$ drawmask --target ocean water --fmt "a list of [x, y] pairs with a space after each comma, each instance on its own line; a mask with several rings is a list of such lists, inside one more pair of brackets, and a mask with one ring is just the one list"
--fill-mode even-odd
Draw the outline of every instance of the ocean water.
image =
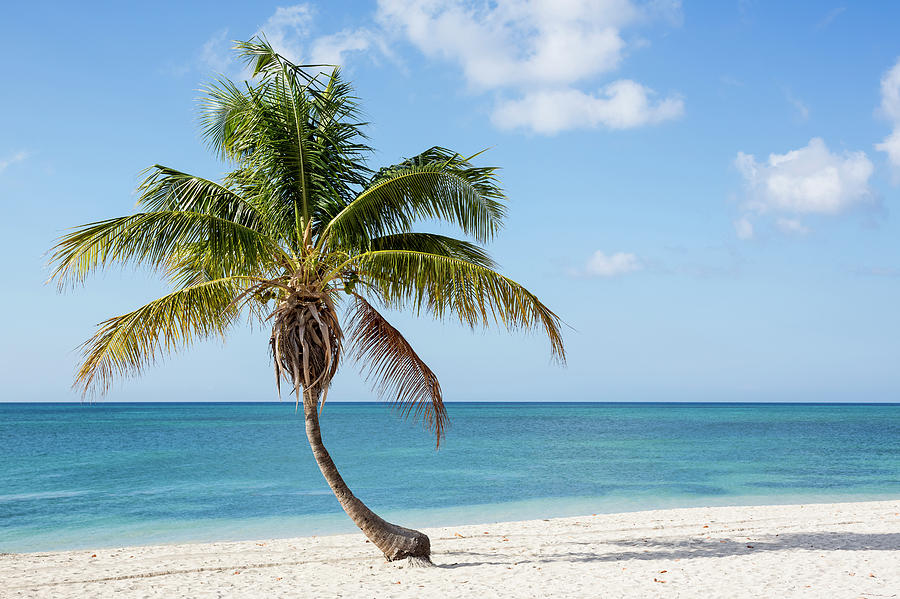
[[[449, 403], [451, 426], [439, 451], [435, 451], [432, 437], [418, 425], [403, 420], [382, 404], [330, 403], [320, 418], [324, 440], [350, 488], [378, 514], [406, 526], [446, 525], [673, 507], [870, 500], [900, 498], [900, 404], [727, 404]], [[0, 404], [0, 553], [191, 541], [231, 540], [349, 532], [356, 529], [343, 514], [318, 470], [305, 439], [302, 416], [288, 403]]]

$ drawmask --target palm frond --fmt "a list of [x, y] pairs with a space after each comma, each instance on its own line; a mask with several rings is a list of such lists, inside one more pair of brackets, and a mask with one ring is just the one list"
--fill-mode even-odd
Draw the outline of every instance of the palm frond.
[[252, 67], [252, 73], [254, 77], [258, 76], [264, 79], [269, 77], [288, 76], [312, 86], [317, 82], [317, 70], [323, 67], [333, 67], [337, 65], [319, 64], [299, 65], [295, 64], [282, 55], [277, 53], [265, 37], [261, 35], [246, 41], [238, 42], [234, 47], [248, 66]]
[[223, 334], [238, 315], [238, 309], [233, 301], [247, 281], [239, 276], [208, 281], [170, 293], [126, 314], [109, 319], [101, 323], [96, 334], [82, 345], [82, 364], [77, 374], [75, 384], [85, 393], [93, 389], [105, 394], [115, 377], [137, 374], [158, 359], [163, 352], [170, 352], [186, 347], [196, 340], [215, 334]]
[[427, 427], [434, 431], [438, 447], [447, 421], [447, 415], [442, 400], [441, 389], [437, 378], [428, 366], [419, 357], [404, 337], [384, 317], [359, 295], [355, 295], [348, 328], [353, 356], [360, 364], [367, 379], [372, 380], [376, 391], [395, 405], [403, 416], [421, 417]]
[[283, 278], [278, 267], [267, 269], [256, 269], [247, 273], [242, 262], [229, 255], [213, 251], [208, 243], [200, 241], [178, 249], [167, 258], [164, 268], [165, 275], [177, 290], [214, 280], [236, 276], [246, 276], [248, 281], [260, 281], [254, 285], [257, 289], [252, 295], [258, 301], [250, 304], [251, 308], [256, 312], [263, 309], [265, 303], [276, 298], [278, 283]]
[[193, 175], [160, 165], [155, 165], [146, 170], [147, 175], [138, 187], [139, 198], [137, 205], [147, 211], [153, 212], [170, 211], [185, 211], [211, 215], [226, 219], [256, 230], [265, 230], [264, 215], [260, 214], [260, 210], [247, 199], [221, 184]]
[[373, 151], [364, 142], [363, 123], [358, 120], [358, 105], [350, 85], [343, 81], [337, 68], [329, 69], [330, 76], [321, 70], [321, 65], [296, 65], [277, 53], [264, 39], [256, 38], [236, 46], [258, 78], [242, 89], [225, 79], [207, 86], [201, 108], [201, 122], [205, 139], [222, 157], [238, 162], [245, 176], [252, 180], [268, 208], [265, 212], [294, 249], [299, 250], [301, 235], [312, 218], [314, 236], [367, 185], [371, 174], [364, 161]]
[[403, 250], [426, 253], [458, 258], [488, 268], [495, 268], [496, 264], [485, 249], [473, 243], [438, 234], [415, 232], [409, 233], [400, 233], [378, 237], [371, 240], [370, 249], [375, 250]]
[[207, 244], [210, 252], [240, 265], [241, 274], [249, 274], [263, 266], [274, 263], [284, 252], [272, 238], [244, 225], [212, 215], [185, 211], [160, 211], [115, 218], [84, 225], [62, 237], [51, 250], [50, 264], [53, 269], [50, 278], [57, 280], [61, 288], [70, 283], [80, 283], [93, 271], [112, 262], [131, 262], [159, 267], [184, 248], [200, 242]]
[[352, 246], [365, 239], [383, 235], [410, 231], [412, 224], [417, 221], [433, 219], [446, 221], [457, 226], [466, 234], [481, 242], [489, 241], [501, 226], [501, 215], [492, 203], [486, 201], [477, 190], [464, 176], [441, 165], [424, 165], [398, 169], [364, 191], [329, 222], [323, 234], [325, 240], [333, 247]]
[[200, 102], [200, 117], [201, 135], [209, 147], [222, 159], [237, 161], [253, 151], [252, 135], [259, 125], [259, 102], [251, 87], [246, 92], [227, 79], [221, 78], [201, 88], [204, 94]]
[[471, 184], [485, 201], [498, 220], [502, 220], [505, 215], [505, 196], [499, 185], [496, 173], [499, 169], [495, 167], [475, 167], [471, 160], [486, 150], [467, 158], [454, 151], [438, 146], [434, 146], [398, 164], [381, 168], [372, 178], [368, 186], [372, 186], [393, 175], [396, 171], [415, 166], [439, 166], [445, 169], [451, 170], [463, 177]]
[[350, 258], [343, 268], [355, 269], [360, 279], [367, 282], [370, 290], [377, 289], [379, 296], [388, 306], [400, 308], [409, 307], [430, 313], [439, 318], [452, 315], [471, 327], [501, 324], [508, 329], [543, 330], [549, 338], [552, 356], [564, 363], [565, 357], [559, 317], [523, 286], [489, 268], [459, 258], [404, 250], [383, 250], [366, 252]]

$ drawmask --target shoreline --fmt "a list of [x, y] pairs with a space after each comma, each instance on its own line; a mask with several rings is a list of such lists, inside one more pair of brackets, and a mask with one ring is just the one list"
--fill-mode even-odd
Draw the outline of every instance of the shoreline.
[[[545, 498], [513, 501], [496, 504], [473, 504], [435, 508], [420, 508], [378, 511], [386, 520], [414, 529], [432, 529], [467, 526], [488, 526], [505, 523], [567, 518], [586, 515], [623, 515], [641, 512], [699, 508], [728, 508], [882, 502], [900, 499], [900, 494], [851, 495], [824, 497], [809, 495], [747, 495], [735, 497], [709, 497], [692, 499], [659, 497], [652, 503], [644, 499], [623, 503], [599, 503], [595, 497]], [[0, 542], [0, 554], [52, 553], [175, 545], [192, 545], [266, 540], [270, 541], [355, 534], [358, 530], [343, 511], [323, 514], [256, 518], [241, 520], [157, 521], [106, 527], [100, 530], [87, 528], [66, 531], [66, 537], [93, 538], [93, 543], [61, 541], [52, 537], [26, 548], [9, 547]], [[115, 535], [108, 535], [109, 530], [117, 531]], [[183, 531], [172, 535], [173, 530]], [[185, 535], [183, 530], [193, 530]]]
[[[659, 498], [653, 502], [638, 500], [627, 505], [598, 503], [595, 497], [544, 498], [493, 504], [472, 504], [439, 508], [419, 508], [378, 511], [386, 520], [414, 529], [438, 529], [451, 527], [484, 526], [542, 520], [551, 520], [602, 515], [626, 515], [644, 512], [690, 509], [770, 507], [802, 505], [807, 506], [900, 501], [900, 495], [867, 495], [823, 498], [808, 495], [787, 495], [782, 498], [770, 495], [749, 495], [729, 498], [709, 497], [686, 501], [681, 498]], [[210, 520], [193, 536], [172, 536], [165, 534], [175, 528], [194, 528], [199, 521], [182, 522], [176, 520], [141, 523], [138, 527], [130, 523], [123, 526], [134, 536], [146, 536], [148, 540], [132, 542], [123, 541], [117, 542], [101, 532], [91, 529], [68, 531], [68, 537], [81, 534], [87, 537], [97, 535], [100, 540], [74, 545], [40, 546], [23, 549], [0, 547], [0, 555], [38, 553], [42, 554], [176, 545], [196, 545], [284, 540], [357, 534], [358, 529], [342, 510], [331, 513], [299, 516], [267, 517], [262, 525], [255, 519], [238, 521]], [[120, 532], [122, 527], [109, 527]], [[231, 529], [232, 534], [222, 533]]]
[[411, 569], [404, 562], [388, 563], [360, 533], [247, 541], [173, 544], [0, 555], [0, 577], [8, 597], [85, 597], [112, 594], [131, 597], [168, 596], [358, 596], [399, 597], [430, 596], [466, 597], [615, 596], [627, 597], [670, 596], [677, 591], [691, 596], [730, 597], [769, 595], [790, 596], [900, 596], [900, 498], [886, 501], [842, 503], [680, 508], [484, 524], [422, 528], [431, 538], [435, 568]]

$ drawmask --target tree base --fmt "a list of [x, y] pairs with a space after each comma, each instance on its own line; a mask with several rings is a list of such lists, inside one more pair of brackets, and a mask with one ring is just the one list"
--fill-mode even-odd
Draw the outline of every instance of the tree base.
[[406, 565], [410, 568], [423, 568], [436, 567], [434, 563], [431, 560], [429, 556], [411, 556], [407, 558], [407, 563]]
[[364, 533], [384, 554], [386, 559], [391, 562], [407, 559], [418, 559], [430, 561], [430, 540], [428, 536], [419, 531], [399, 526], [385, 521], [373, 513], [370, 525], [377, 522], [378, 527], [362, 528]]

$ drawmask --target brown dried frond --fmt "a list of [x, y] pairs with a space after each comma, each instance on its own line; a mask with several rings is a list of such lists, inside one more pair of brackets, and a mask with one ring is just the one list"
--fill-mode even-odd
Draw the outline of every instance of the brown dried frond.
[[280, 395], [280, 383], [282, 378], [291, 382], [299, 405], [301, 389], [313, 391], [317, 397], [321, 392], [323, 405], [329, 387], [338, 367], [342, 345], [342, 334], [334, 306], [329, 295], [304, 285], [295, 289], [279, 303], [272, 315], [274, 322], [269, 344], [273, 356], [277, 387]]
[[437, 378], [427, 365], [422, 361], [402, 335], [362, 297], [356, 295], [348, 330], [352, 339], [353, 357], [359, 362], [367, 380], [373, 380], [375, 390], [394, 404], [403, 416], [421, 417], [426, 425], [435, 432], [438, 447], [448, 418], [442, 400], [442, 392]]

